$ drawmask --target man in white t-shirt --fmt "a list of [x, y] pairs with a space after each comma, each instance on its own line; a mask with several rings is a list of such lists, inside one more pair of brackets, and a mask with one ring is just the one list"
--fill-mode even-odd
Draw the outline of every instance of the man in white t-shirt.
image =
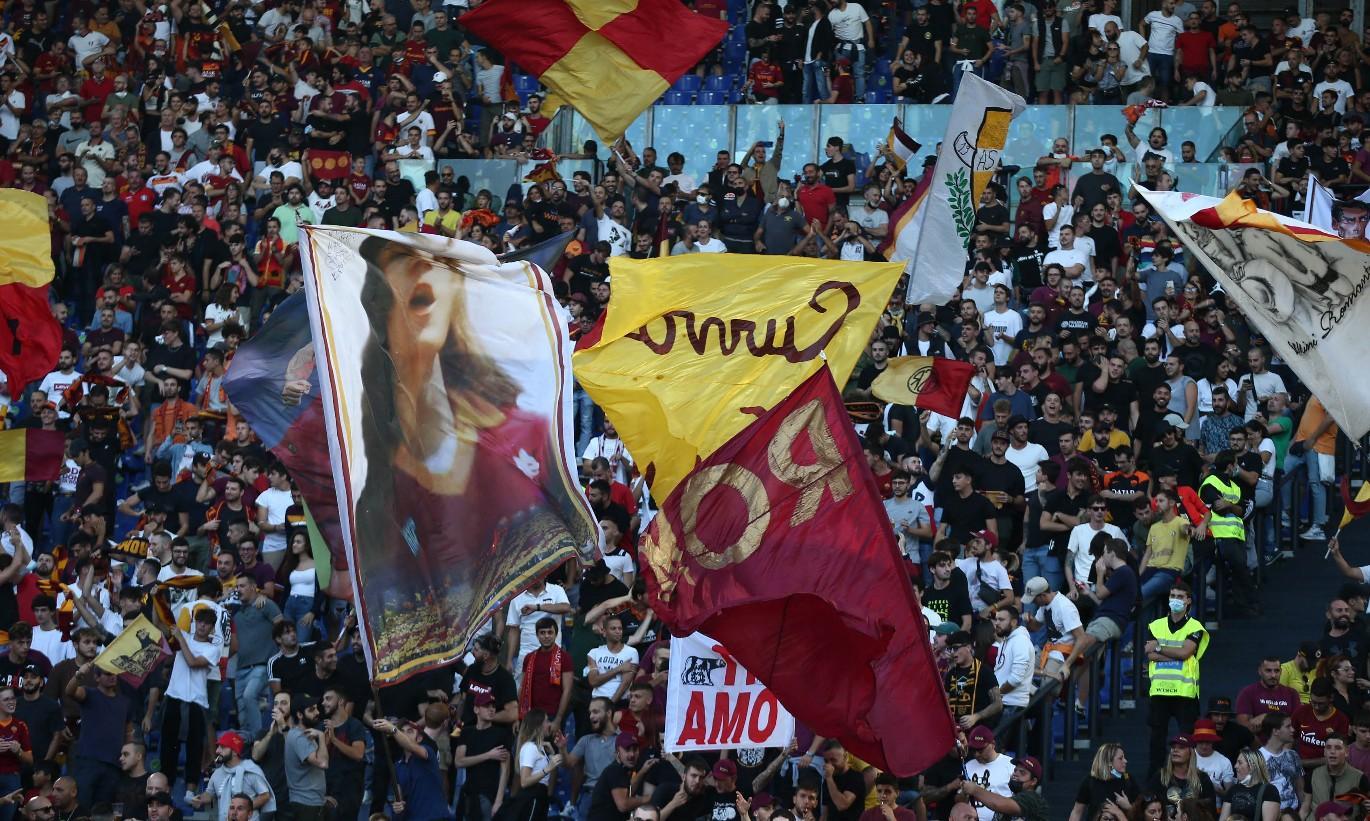
[[33, 598], [32, 609], [34, 618], [37, 623], [33, 630], [31, 642], [31, 648], [40, 652], [54, 665], [69, 658], [73, 658], [75, 654], [71, 641], [62, 638], [62, 632], [56, 621], [56, 601], [52, 596], [41, 594]]
[[993, 341], [993, 355], [996, 366], [1001, 367], [1006, 366], [1014, 352], [1015, 339], [1023, 327], [1022, 315], [1008, 306], [1009, 288], [1001, 283], [993, 286], [993, 308], [983, 313], [983, 326], [988, 335]]
[[524, 657], [539, 647], [536, 628], [537, 621], [547, 615], [553, 616], [558, 623], [558, 642], [560, 642], [560, 628], [561, 618], [572, 611], [567, 595], [561, 586], [547, 583], [544, 579], [539, 579], [510, 601], [506, 618], [506, 647], [511, 669], [518, 680], [521, 676]]
[[[998, 753], [994, 733], [988, 726], [978, 725], [967, 736], [967, 745], [972, 755], [964, 764], [964, 778], [993, 793], [1007, 797], [1012, 794], [1009, 782], [1013, 775], [1014, 767], [1009, 757]], [[979, 802], [971, 801], [980, 821], [993, 821], [997, 813]]]
[[1066, 274], [1072, 281], [1091, 278], [1093, 271], [1093, 261], [1085, 248], [1077, 247], [1075, 231], [1072, 225], [1062, 225], [1060, 229], [1060, 246], [1046, 255], [1043, 261], [1043, 268], [1052, 264], [1059, 264], [1065, 270]]
[[1204, 109], [1211, 108], [1216, 104], [1216, 93], [1210, 85], [1191, 73], [1184, 76], [1184, 87], [1186, 91], [1182, 98], [1181, 106], [1193, 106]]
[[865, 71], [867, 48], [874, 48], [874, 31], [869, 15], [861, 3], [839, 0], [827, 15], [836, 40], [835, 59], [847, 58], [851, 63], [855, 83], [854, 94], [856, 103], [863, 100], [865, 89]]
[[114, 55], [114, 50], [108, 37], [89, 28], [87, 19], [82, 15], [78, 14], [75, 19], [73, 28], [74, 32], [66, 43], [73, 51], [78, 65], [88, 68], [95, 58], [105, 54]]
[[1324, 69], [1324, 80], [1316, 85], [1313, 90], [1312, 97], [1313, 102], [1320, 101], [1323, 91], [1330, 90], [1337, 92], [1337, 100], [1334, 108], [1338, 114], [1345, 114], [1347, 101], [1354, 95], [1354, 88], [1345, 80], [1341, 78], [1341, 65], [1334, 61], [1328, 63]]
[[1023, 598], [1025, 606], [1027, 627], [1031, 631], [1045, 629], [1047, 634], [1045, 648], [1047, 657], [1043, 670], [1048, 675], [1052, 675], [1063, 666], [1075, 645], [1084, 635], [1084, 628], [1078, 608], [1072, 600], [1051, 588], [1050, 584], [1044, 577], [1036, 576], [1025, 582]]
[[636, 648], [624, 644], [624, 631], [622, 617], [616, 614], [611, 614], [603, 618], [602, 628], [606, 643], [590, 651], [587, 655], [587, 664], [583, 672], [592, 688], [592, 697], [605, 697], [616, 703], [624, 697], [637, 672], [640, 658]]
[[1008, 596], [1012, 596], [1012, 583], [1007, 571], [999, 560], [997, 552], [998, 542], [996, 534], [988, 530], [973, 532], [965, 547], [966, 556], [956, 560], [956, 565], [966, 577], [968, 584], [968, 591], [971, 603], [977, 612], [982, 612], [989, 607], [980, 595], [982, 586], [987, 586], [993, 590], [1006, 591]]
[[723, 241], [712, 235], [712, 225], [708, 219], [700, 219], [696, 224], [688, 226], [681, 240], [677, 241], [670, 251], [671, 256], [692, 253], [727, 253], [727, 248]]
[[[1144, 50], [1148, 47], [1146, 38], [1136, 31], [1122, 30], [1117, 34], [1116, 41], [1111, 35], [1106, 33], [1107, 38], [1118, 44], [1120, 60], [1125, 64], [1125, 73], [1121, 83], [1125, 86], [1138, 85], [1144, 77], [1150, 76], [1150, 68], [1147, 60], [1143, 59]], [[1106, 26], [1106, 32], [1113, 32], [1119, 28], [1110, 22]]]
[[1175, 45], [1177, 36], [1184, 28], [1183, 20], [1175, 14], [1175, 0], [1162, 0], [1161, 8], [1150, 12], [1142, 19], [1142, 25], [1147, 32], [1147, 57], [1151, 72], [1156, 84], [1158, 99], [1169, 99], [1169, 94], [1175, 71]]
[[186, 783], [198, 785], [202, 774], [201, 764], [206, 736], [206, 712], [209, 708], [208, 697], [209, 671], [217, 666], [223, 652], [223, 646], [215, 642], [213, 634], [217, 617], [213, 608], [200, 608], [193, 614], [191, 632], [179, 631], [179, 643], [165, 695], [166, 700], [161, 729], [161, 757], [163, 771], [173, 784], [178, 775], [178, 761], [181, 749], [181, 717], [183, 704], [188, 712], [189, 726], [186, 735]]
[[632, 459], [612, 422], [605, 418], [603, 433], [592, 438], [581, 457], [582, 467], [587, 473], [590, 469], [592, 460], [602, 457], [609, 461], [614, 480], [627, 485], [631, 479]]
[[277, 463], [268, 468], [269, 488], [256, 497], [257, 512], [256, 517], [261, 537], [262, 560], [278, 567], [287, 547], [287, 532], [286, 512], [294, 503], [289, 476], [284, 467]]
[[1280, 375], [1268, 370], [1268, 360], [1264, 351], [1258, 347], [1252, 347], [1248, 353], [1248, 364], [1251, 371], [1240, 378], [1236, 401], [1237, 405], [1244, 408], [1244, 421], [1250, 421], [1264, 402], [1275, 394], [1289, 395]]
[[1093, 539], [1101, 532], [1115, 539], [1127, 540], [1124, 534], [1117, 526], [1105, 521], [1107, 514], [1107, 503], [1102, 497], [1094, 496], [1088, 504], [1088, 516], [1087, 520], [1073, 527], [1069, 536], [1065, 566], [1068, 586], [1068, 595], [1073, 599], [1079, 600], [1080, 586], [1089, 584], [1091, 571], [1095, 559], [1090, 550]]
[[1037, 490], [1040, 469], [1038, 464], [1049, 459], [1049, 455], [1043, 445], [1030, 441], [1030, 424], [1027, 419], [1020, 415], [1009, 418], [1007, 427], [1010, 437], [1010, 446], [1005, 453], [1006, 460], [1017, 467], [1023, 474], [1025, 493], [1031, 493]]

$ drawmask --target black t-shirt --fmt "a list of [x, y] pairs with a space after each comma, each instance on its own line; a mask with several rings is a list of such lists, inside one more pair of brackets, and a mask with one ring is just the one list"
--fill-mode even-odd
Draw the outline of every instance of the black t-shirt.
[[735, 790], [727, 793], [721, 792], [715, 788], [710, 787], [705, 790], [707, 802], [705, 811], [700, 817], [706, 821], [738, 821], [739, 817], [737, 812]]
[[954, 717], [958, 719], [982, 710], [990, 704], [992, 697], [991, 693], [997, 682], [992, 669], [978, 661], [973, 661], [970, 668], [951, 667], [946, 673], [944, 681], [947, 694], [948, 704]]
[[1193, 774], [1198, 776], [1198, 786], [1191, 786], [1190, 779], [1181, 779], [1172, 777], [1169, 787], [1161, 784], [1159, 773], [1152, 778], [1147, 790], [1148, 793], [1161, 796], [1165, 801], [1170, 812], [1168, 817], [1178, 817], [1177, 806], [1182, 798], [1189, 796], [1192, 789], [1193, 796], [1205, 802], [1210, 807], [1215, 806], [1216, 794], [1214, 786], [1208, 775], [1200, 770], [1194, 769]]
[[958, 468], [969, 468], [972, 476], [978, 479], [984, 458], [969, 448], [963, 449], [947, 440], [942, 445], [950, 449], [945, 460], [934, 489], [935, 497], [940, 499], [954, 495], [952, 484], [952, 477]]
[[[463, 723], [473, 727], [475, 722], [474, 705], [474, 694], [484, 692], [494, 695], [496, 710], [501, 709], [511, 701], [518, 700], [518, 691], [512, 674], [502, 666], [497, 666], [492, 673], [484, 673], [476, 664], [466, 671], [462, 684], [462, 691], [468, 695], [465, 701]], [[517, 753], [511, 749], [511, 754]]]
[[845, 772], [834, 773], [833, 780], [839, 792], [852, 792], [855, 798], [846, 810], [839, 810], [833, 800], [833, 793], [825, 790], [824, 797], [824, 807], [826, 808], [828, 821], [857, 821], [864, 809], [864, 799], [866, 792], [866, 784], [862, 774], [849, 768]]
[[313, 643], [299, 645], [297, 653], [293, 656], [278, 654], [269, 661], [269, 680], [280, 682], [282, 691], [292, 693], [296, 691], [307, 674], [313, 671]]
[[[502, 746], [514, 756], [514, 737], [509, 725], [493, 724], [489, 728], [479, 729], [472, 725], [463, 729], [458, 745], [465, 747], [465, 755], [469, 757], [479, 755]], [[483, 796], [493, 801], [498, 791], [501, 762], [494, 760], [488, 760], [465, 768], [467, 794]]]
[[1231, 807], [1232, 814], [1251, 819], [1263, 818], [1263, 806], [1267, 804], [1273, 804], [1278, 808], [1280, 801], [1278, 789], [1266, 782], [1258, 785], [1246, 786], [1237, 783], [1232, 786], [1225, 800]]
[[971, 533], [985, 529], [986, 523], [997, 518], [997, 511], [989, 500], [978, 492], [964, 498], [953, 492], [945, 497], [940, 495], [936, 497], [943, 509], [942, 522], [946, 524], [951, 538], [958, 540], [963, 544], [969, 539]]
[[[672, 814], [671, 818], [677, 818], [681, 821], [697, 821], [708, 818], [713, 806], [713, 802], [706, 789], [697, 795], [691, 797]], [[664, 808], [682, 788], [680, 782], [672, 780], [657, 785], [652, 794], [651, 803], [659, 809]]]
[[[979, 207], [976, 212], [976, 221], [991, 225], [1011, 224], [1010, 216], [1007, 208], [996, 201], [990, 205]], [[998, 237], [1005, 237], [1008, 235], [1002, 234]]]
[[1086, 805], [1085, 818], [1094, 818], [1098, 810], [1106, 800], [1113, 800], [1115, 795], [1121, 793], [1134, 803], [1141, 792], [1137, 782], [1126, 772], [1122, 778], [1110, 778], [1104, 781], [1089, 775], [1084, 779], [1076, 793], [1075, 803]]
[[935, 56], [935, 44], [940, 40], [940, 36], [935, 29], [935, 25], [930, 18], [927, 26], [921, 26], [916, 23], [912, 23], [905, 29], [905, 35], [908, 39], [907, 48], [923, 55], [924, 59], [924, 65], [931, 65]]
[[[1259, 455], [1251, 451], [1247, 451], [1236, 458], [1236, 463], [1241, 470], [1260, 474], [1263, 467], [1263, 461]], [[1254, 486], [1247, 485], [1244, 481], [1237, 480], [1236, 483], [1241, 491], [1242, 502], [1252, 501], [1254, 497]]]
[[64, 721], [61, 704], [55, 699], [42, 696], [30, 702], [20, 694], [14, 714], [27, 725], [35, 761], [44, 760], [53, 738], [63, 729]]
[[1182, 443], [1172, 450], [1161, 446], [1153, 447], [1148, 456], [1152, 475], [1163, 475], [1163, 468], [1174, 469], [1178, 478], [1178, 483], [1183, 486], [1198, 487], [1203, 465], [1203, 459], [1194, 448], [1186, 443]]
[[1113, 264], [1122, 258], [1122, 246], [1118, 232], [1112, 225], [1107, 224], [1100, 226], [1091, 226], [1087, 234], [1095, 243], [1095, 257], [1096, 264], [1105, 263]]
[[[1063, 331], [1070, 331], [1073, 338], [1085, 334], [1092, 334], [1097, 324], [1097, 318], [1090, 312], [1082, 308], [1079, 313], [1069, 310], [1062, 313], [1057, 322], [1057, 332]], [[1092, 279], [1092, 272], [1087, 272], [1088, 277]]]
[[[1082, 516], [1082, 510], [1088, 502], [1089, 494], [1085, 493], [1075, 496], [1070, 495], [1068, 487], [1063, 487], [1050, 495], [1043, 506], [1043, 511], [1049, 514], [1058, 513], [1073, 516]], [[1050, 534], [1052, 545], [1051, 554], [1055, 556], [1064, 556], [1069, 540], [1070, 528], [1060, 532], [1043, 532], [1044, 536]], [[1068, 480], [1063, 471], [1060, 481], [1064, 485]]]
[[[823, 182], [834, 189], [848, 185], [848, 175], [855, 175], [855, 165], [853, 161], [845, 158], [835, 160], [829, 160], [820, 165], [820, 174]], [[848, 205], [849, 194], [845, 193], [836, 193], [837, 208], [845, 213]]]
[[968, 583], [963, 572], [954, 566], [947, 587], [939, 589], [930, 584], [923, 588], [921, 595], [921, 604], [937, 613], [944, 620], [960, 625], [965, 615], [973, 615], [974, 611], [969, 598]]
[[[148, 352], [144, 366], [148, 374], [153, 374], [157, 365], [164, 365], [170, 368], [189, 371], [193, 374], [196, 367], [197, 361], [195, 353], [191, 346], [184, 343], [174, 349], [162, 344], [154, 345]], [[187, 399], [194, 381], [193, 379], [179, 379], [182, 399]]]
[[1121, 192], [1122, 188], [1116, 177], [1108, 173], [1096, 174], [1091, 171], [1078, 178], [1071, 198], [1083, 195], [1084, 201], [1082, 208], [1082, 213], [1089, 213], [1096, 204], [1106, 203], [1107, 195], [1114, 192]]
[[[981, 491], [999, 491], [1010, 497], [1020, 497], [1024, 495], [1025, 487], [1022, 471], [1009, 461], [999, 465], [987, 459], [983, 465], [977, 488]], [[997, 510], [999, 516], [1021, 516], [1009, 504]]]
[[587, 815], [587, 821], [622, 821], [628, 816], [619, 810], [613, 798], [612, 791], [621, 788], [628, 789], [631, 784], [632, 772], [616, 760], [604, 768], [595, 785]]

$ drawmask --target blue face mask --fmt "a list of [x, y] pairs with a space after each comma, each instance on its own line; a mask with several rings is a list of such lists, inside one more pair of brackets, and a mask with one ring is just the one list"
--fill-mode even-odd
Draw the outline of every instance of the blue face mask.
[[1124, 774], [1115, 768], [1111, 768], [1110, 772], [1113, 778], [1117, 778], [1122, 779]]
[[1175, 599], [1169, 599], [1169, 608], [1171, 612], [1177, 614], [1183, 612], [1186, 606], [1185, 602], [1183, 600]]

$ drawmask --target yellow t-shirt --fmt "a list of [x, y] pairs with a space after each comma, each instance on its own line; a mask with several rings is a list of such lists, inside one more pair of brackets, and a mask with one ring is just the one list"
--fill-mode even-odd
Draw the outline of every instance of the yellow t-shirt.
[[1302, 704], [1308, 704], [1310, 699], [1309, 688], [1314, 676], [1314, 671], [1310, 670], [1306, 672], [1299, 670], [1295, 659], [1281, 664], [1279, 683], [1296, 691], [1299, 695]]
[[1190, 541], [1183, 529], [1188, 523], [1185, 516], [1177, 516], [1169, 522], [1159, 521], [1150, 526], [1146, 544], [1151, 552], [1147, 567], [1182, 572], [1189, 554]]
[[456, 236], [460, 226], [462, 215], [458, 210], [452, 208], [445, 216], [440, 214], [437, 210], [430, 210], [424, 216], [424, 224], [438, 226], [446, 236]]
[[[1128, 434], [1116, 428], [1110, 430], [1106, 449], [1111, 450], [1121, 447], [1127, 447], [1131, 445], [1131, 440]], [[1097, 445], [1093, 429], [1084, 432], [1079, 445], [1078, 450], [1085, 453], [1095, 450]]]
[[[871, 765], [859, 758], [848, 752], [848, 766], [852, 771], [864, 774], [867, 769], [873, 769]], [[878, 806], [879, 802], [878, 795], [874, 789], [868, 789], [864, 800], [863, 809], [870, 809]]]

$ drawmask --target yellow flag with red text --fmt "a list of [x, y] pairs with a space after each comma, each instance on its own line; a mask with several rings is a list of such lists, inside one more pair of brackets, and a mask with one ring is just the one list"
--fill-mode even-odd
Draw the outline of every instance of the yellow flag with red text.
[[826, 363], [838, 384], [845, 382], [866, 346], [904, 267], [902, 263], [871, 263], [744, 255], [695, 254], [642, 260], [612, 259], [612, 300], [598, 327], [578, 344], [573, 360], [576, 378], [614, 424], [656, 497], [663, 500], [696, 465], [782, 399]]

